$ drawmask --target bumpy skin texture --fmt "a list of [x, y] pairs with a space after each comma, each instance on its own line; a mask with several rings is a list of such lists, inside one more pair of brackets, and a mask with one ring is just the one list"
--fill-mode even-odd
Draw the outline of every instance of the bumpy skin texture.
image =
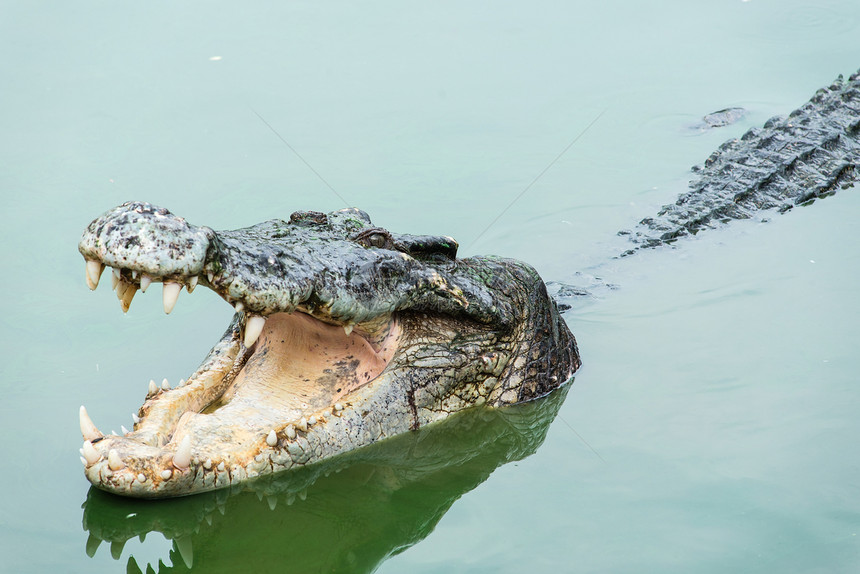
[[[219, 232], [191, 225], [164, 209], [131, 201], [102, 215], [89, 225], [78, 247], [85, 259], [119, 269], [118, 293], [136, 289], [143, 276], [165, 283], [204, 285], [241, 310], [223, 337], [185, 386], [151, 395], [138, 412], [140, 420], [129, 435], [99, 437], [91, 442], [100, 459], [86, 464], [86, 475], [95, 486], [115, 493], [143, 497], [177, 496], [227, 486], [261, 475], [309, 464], [412, 430], [476, 405], [501, 406], [542, 397], [569, 380], [581, 364], [575, 340], [535, 270], [523, 262], [495, 257], [456, 258], [456, 242], [450, 238], [395, 234], [372, 225], [367, 214], [354, 208], [331, 213], [295, 212], [288, 221], [273, 220], [241, 230]], [[197, 414], [218, 400], [252, 352], [241, 344], [248, 317], [267, 317], [277, 313], [305, 313], [327, 324], [360, 330], [382, 318], [393, 317], [401, 334], [393, 357], [378, 377], [341, 398], [337, 406], [312, 406], [299, 415], [256, 429], [248, 419], [230, 419], [223, 408], [217, 417]], [[191, 436], [191, 464], [176, 464], [180, 437]], [[232, 432], [257, 433], [255, 442], [230, 448]]]
[[793, 207], [831, 194], [855, 181], [860, 161], [860, 71], [845, 81], [841, 76], [830, 86], [819, 90], [811, 100], [788, 116], [771, 118], [762, 128], [753, 128], [740, 138], [727, 141], [705, 161], [704, 165], [692, 168], [699, 176], [690, 183], [690, 191], [680, 196], [674, 204], [665, 206], [655, 217], [643, 219], [633, 232], [625, 232], [637, 246], [624, 254], [629, 254], [640, 248], [664, 244], [731, 220], [751, 218], [757, 211], [773, 209], [783, 212]]

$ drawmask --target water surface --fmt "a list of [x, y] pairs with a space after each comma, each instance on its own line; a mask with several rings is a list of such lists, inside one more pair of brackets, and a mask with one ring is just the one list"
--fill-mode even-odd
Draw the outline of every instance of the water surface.
[[[782, 216], [739, 224], [618, 262], [615, 235], [684, 191], [690, 168], [725, 140], [803, 103], [821, 86], [860, 67], [860, 9], [853, 0], [677, 2], [407, 3], [281, 3], [240, 8], [230, 3], [3, 3], [0, 7], [0, 191], [3, 195], [2, 366], [0, 416], [6, 469], [0, 482], [0, 572], [104, 572], [188, 570], [180, 549], [191, 535], [194, 570], [220, 563], [225, 570], [280, 564], [284, 572], [322, 569], [312, 558], [329, 543], [347, 571], [414, 572], [853, 572], [860, 563], [860, 492], [858, 358], [858, 197], [854, 189]], [[423, 475], [388, 450], [299, 490], [228, 498], [198, 499], [141, 509], [90, 491], [78, 461], [77, 407], [83, 402], [103, 431], [129, 424], [151, 378], [177, 380], [190, 374], [229, 320], [231, 310], [210, 293], [183, 294], [173, 314], [164, 316], [157, 296], [139, 296], [125, 317], [111, 292], [88, 292], [76, 244], [82, 229], [98, 214], [128, 199], [152, 201], [198, 224], [231, 229], [304, 209], [330, 210], [356, 204], [392, 231], [453, 235], [463, 254], [494, 253], [528, 260], [549, 280], [574, 281], [583, 269], [621, 287], [578, 303], [566, 314], [586, 362], [534, 455], [505, 441], [505, 421], [466, 420], [488, 432], [484, 459], [462, 458]], [[693, 127], [707, 114], [733, 105], [749, 112], [731, 126], [703, 131]], [[135, 534], [125, 545], [87, 542], [94, 530]], [[279, 554], [279, 544], [308, 523], [301, 545]], [[579, 135], [578, 139], [501, 218], [500, 213]], [[446, 446], [444, 428], [423, 441], [427, 449]], [[258, 113], [302, 156], [303, 162], [259, 119]], [[155, 531], [138, 541], [144, 518]]]

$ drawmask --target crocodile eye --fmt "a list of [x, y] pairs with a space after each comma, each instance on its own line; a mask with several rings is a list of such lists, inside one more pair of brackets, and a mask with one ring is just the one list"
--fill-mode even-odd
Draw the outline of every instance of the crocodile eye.
[[385, 230], [381, 228], [371, 228], [369, 229], [365, 229], [356, 234], [352, 238], [352, 240], [366, 247], [370, 247], [386, 249], [390, 249], [392, 244], [391, 235]]
[[384, 235], [380, 233], [374, 233], [367, 237], [366, 241], [367, 245], [373, 247], [382, 248], [386, 245], [388, 238]]

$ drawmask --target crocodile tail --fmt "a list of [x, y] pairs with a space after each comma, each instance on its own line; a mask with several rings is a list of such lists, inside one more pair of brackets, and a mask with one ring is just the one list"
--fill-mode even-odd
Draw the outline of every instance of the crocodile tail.
[[832, 85], [821, 89], [804, 105], [785, 117], [773, 117], [760, 128], [753, 128], [739, 138], [726, 141], [702, 165], [692, 168], [697, 175], [690, 183], [690, 190], [680, 196], [674, 204], [664, 206], [656, 216], [642, 220], [633, 231], [621, 232], [637, 245], [623, 255], [628, 255], [641, 248], [670, 243], [681, 237], [737, 219], [747, 219], [764, 210], [788, 211], [797, 205], [804, 205], [853, 185], [860, 174], [860, 70], [846, 80], [840, 75]]

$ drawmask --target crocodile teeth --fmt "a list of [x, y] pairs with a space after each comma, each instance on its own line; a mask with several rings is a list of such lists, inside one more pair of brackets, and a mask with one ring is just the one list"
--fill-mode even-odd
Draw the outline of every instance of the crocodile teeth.
[[350, 336], [353, 330], [354, 326], [355, 325], [349, 324], [347, 324], [343, 326], [343, 328], [346, 335], [346, 336]]
[[119, 284], [120, 276], [120, 270], [117, 268], [112, 268], [112, 289], [116, 289], [118, 282]]
[[143, 473], [139, 473], [137, 476], [137, 480], [140, 482], [144, 482], [146, 481], [146, 477]]
[[198, 276], [193, 276], [191, 278], [186, 286], [188, 293], [192, 293], [196, 286], [197, 286], [199, 278]]
[[227, 468], [224, 464], [223, 462], [219, 462], [218, 465], [218, 470], [222, 472]]
[[173, 458], [173, 465], [177, 468], [183, 470], [189, 467], [191, 460], [191, 439], [190, 435], [186, 435], [181, 441]]
[[132, 300], [137, 290], [136, 286], [131, 284], [127, 286], [120, 299], [121, 309], [125, 313], [129, 310]]
[[116, 295], [119, 300], [122, 300], [124, 295], [126, 291], [130, 285], [125, 281], [121, 277], [115, 288]]
[[123, 425], [121, 425], [121, 430], [123, 434], [124, 435], [130, 434], [127, 428]]
[[170, 479], [172, 475], [172, 471], [168, 469], [166, 469], [161, 472], [161, 475], [162, 479], [166, 480]]
[[108, 464], [111, 470], [116, 471], [120, 470], [125, 467], [125, 463], [120, 459], [119, 455], [115, 449], [110, 449], [108, 457]]
[[148, 388], [148, 395], [154, 395], [158, 392], [158, 388], [154, 380], [150, 380]]
[[94, 440], [103, 436], [91, 420], [84, 406], [80, 406], [80, 428], [84, 439], [89, 441]]
[[266, 438], [266, 442], [268, 446], [273, 447], [277, 444], [277, 436], [274, 430], [270, 430]]
[[140, 290], [145, 293], [146, 290], [152, 282], [152, 278], [145, 274], [142, 274], [140, 280]]
[[169, 314], [173, 309], [175, 305], [182, 287], [182, 285], [178, 283], [163, 283], [163, 307], [166, 314]]
[[132, 419], [135, 424], [139, 424], [141, 419], [140, 418], [137, 414], [133, 413], [132, 414]]
[[245, 327], [244, 344], [246, 348], [250, 348], [256, 341], [261, 333], [266, 321], [266, 318], [261, 316], [251, 316], [247, 319]]
[[308, 429], [308, 422], [306, 418], [302, 417], [298, 423], [296, 425], [297, 428], [303, 432], [307, 433]]
[[96, 463], [101, 457], [101, 456], [89, 440], [84, 441], [82, 451], [83, 451], [83, 455], [86, 460], [90, 465]]
[[100, 277], [104, 269], [104, 265], [100, 261], [92, 260], [86, 260], [86, 274], [87, 284], [90, 290], [96, 290]]
[[286, 434], [288, 438], [292, 440], [296, 438], [296, 433], [295, 428], [291, 425], [289, 425], [286, 429]]

